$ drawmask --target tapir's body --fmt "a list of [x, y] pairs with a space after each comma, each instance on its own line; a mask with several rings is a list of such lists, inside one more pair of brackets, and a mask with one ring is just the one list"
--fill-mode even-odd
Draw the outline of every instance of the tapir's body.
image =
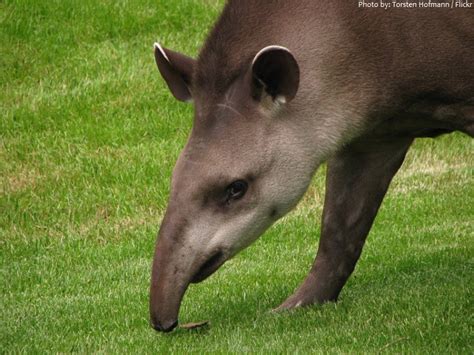
[[345, 0], [254, 1], [239, 0], [228, 3], [196, 61], [157, 45], [155, 51], [158, 67], [175, 97], [183, 101], [193, 99], [195, 106], [195, 119], [192, 134], [175, 168], [169, 206], [161, 227], [153, 266], [150, 307], [152, 323], [157, 330], [170, 330], [175, 326], [180, 302], [189, 282], [197, 282], [207, 277], [229, 258], [248, 245], [276, 220], [294, 207], [305, 191], [317, 167], [327, 159], [328, 167], [320, 246], [313, 268], [300, 288], [279, 307], [283, 309], [335, 300], [354, 267], [381, 202], [392, 178], [400, 166], [414, 138], [438, 135], [458, 130], [474, 137], [474, 9], [366, 9]]

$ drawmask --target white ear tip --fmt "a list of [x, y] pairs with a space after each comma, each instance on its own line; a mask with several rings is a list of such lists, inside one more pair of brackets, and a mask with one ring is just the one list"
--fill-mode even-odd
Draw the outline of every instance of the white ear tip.
[[278, 103], [282, 104], [286, 104], [287, 101], [285, 96], [279, 95], [278, 96], [277, 95], [275, 99]]
[[252, 66], [258, 58], [259, 56], [268, 51], [277, 49], [286, 51], [291, 54], [291, 51], [287, 48], [283, 46], [277, 45], [270, 45], [261, 49], [255, 56], [252, 62]]
[[164, 58], [169, 62], [169, 59], [167, 55], [161, 45], [157, 42], [154, 43], [154, 48], [155, 50], [158, 49]]

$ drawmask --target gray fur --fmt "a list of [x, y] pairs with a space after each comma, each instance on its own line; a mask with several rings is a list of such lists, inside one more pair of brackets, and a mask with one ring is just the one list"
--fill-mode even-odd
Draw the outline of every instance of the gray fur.
[[[320, 246], [313, 268], [299, 289], [278, 308], [285, 309], [336, 300], [340, 291], [354, 268], [374, 219], [392, 178], [399, 168], [410, 145], [415, 137], [430, 137], [458, 130], [474, 137], [474, 18], [472, 10], [440, 9], [382, 10], [357, 8], [357, 2], [310, 0], [289, 1], [235, 0], [227, 4], [196, 61], [166, 49], [154, 51], [158, 66], [173, 94], [181, 101], [193, 97], [195, 108], [194, 126], [190, 138], [177, 163], [173, 174], [170, 202], [160, 230], [153, 265], [150, 304], [151, 321], [154, 329], [168, 331], [175, 326], [182, 296], [190, 282], [202, 281], [236, 253], [250, 244], [274, 222], [293, 208], [306, 190], [313, 174], [322, 162], [328, 161], [327, 190], [322, 223]], [[230, 202], [224, 198], [228, 187], [235, 180], [248, 181], [248, 191], [242, 199]], [[256, 65], [256, 54], [270, 45], [284, 46], [289, 52], [271, 51], [264, 65]]]

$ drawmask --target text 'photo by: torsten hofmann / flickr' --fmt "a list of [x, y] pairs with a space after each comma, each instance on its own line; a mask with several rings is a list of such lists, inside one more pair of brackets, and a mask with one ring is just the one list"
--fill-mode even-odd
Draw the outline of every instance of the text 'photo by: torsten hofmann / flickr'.
[[393, 1], [387, 0], [371, 1], [367, 1], [363, 0], [358, 2], [358, 8], [380, 8], [384, 9], [397, 8], [446, 8], [450, 9], [457, 8], [473, 8], [473, 3], [468, 0], [446, 0], [442, 1], [422, 0], [397, 0]]

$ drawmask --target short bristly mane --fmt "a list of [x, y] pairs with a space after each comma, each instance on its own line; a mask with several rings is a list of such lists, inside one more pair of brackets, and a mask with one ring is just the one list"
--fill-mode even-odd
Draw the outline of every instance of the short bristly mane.
[[[227, 4], [207, 39], [199, 55], [197, 67], [194, 74], [193, 82], [196, 87], [217, 94], [221, 93], [243, 72], [248, 69], [255, 54], [262, 48], [277, 41], [278, 34], [274, 29], [273, 23], [279, 20], [285, 4], [279, 1], [255, 0], [231, 0]], [[262, 18], [261, 14], [266, 14]]]

